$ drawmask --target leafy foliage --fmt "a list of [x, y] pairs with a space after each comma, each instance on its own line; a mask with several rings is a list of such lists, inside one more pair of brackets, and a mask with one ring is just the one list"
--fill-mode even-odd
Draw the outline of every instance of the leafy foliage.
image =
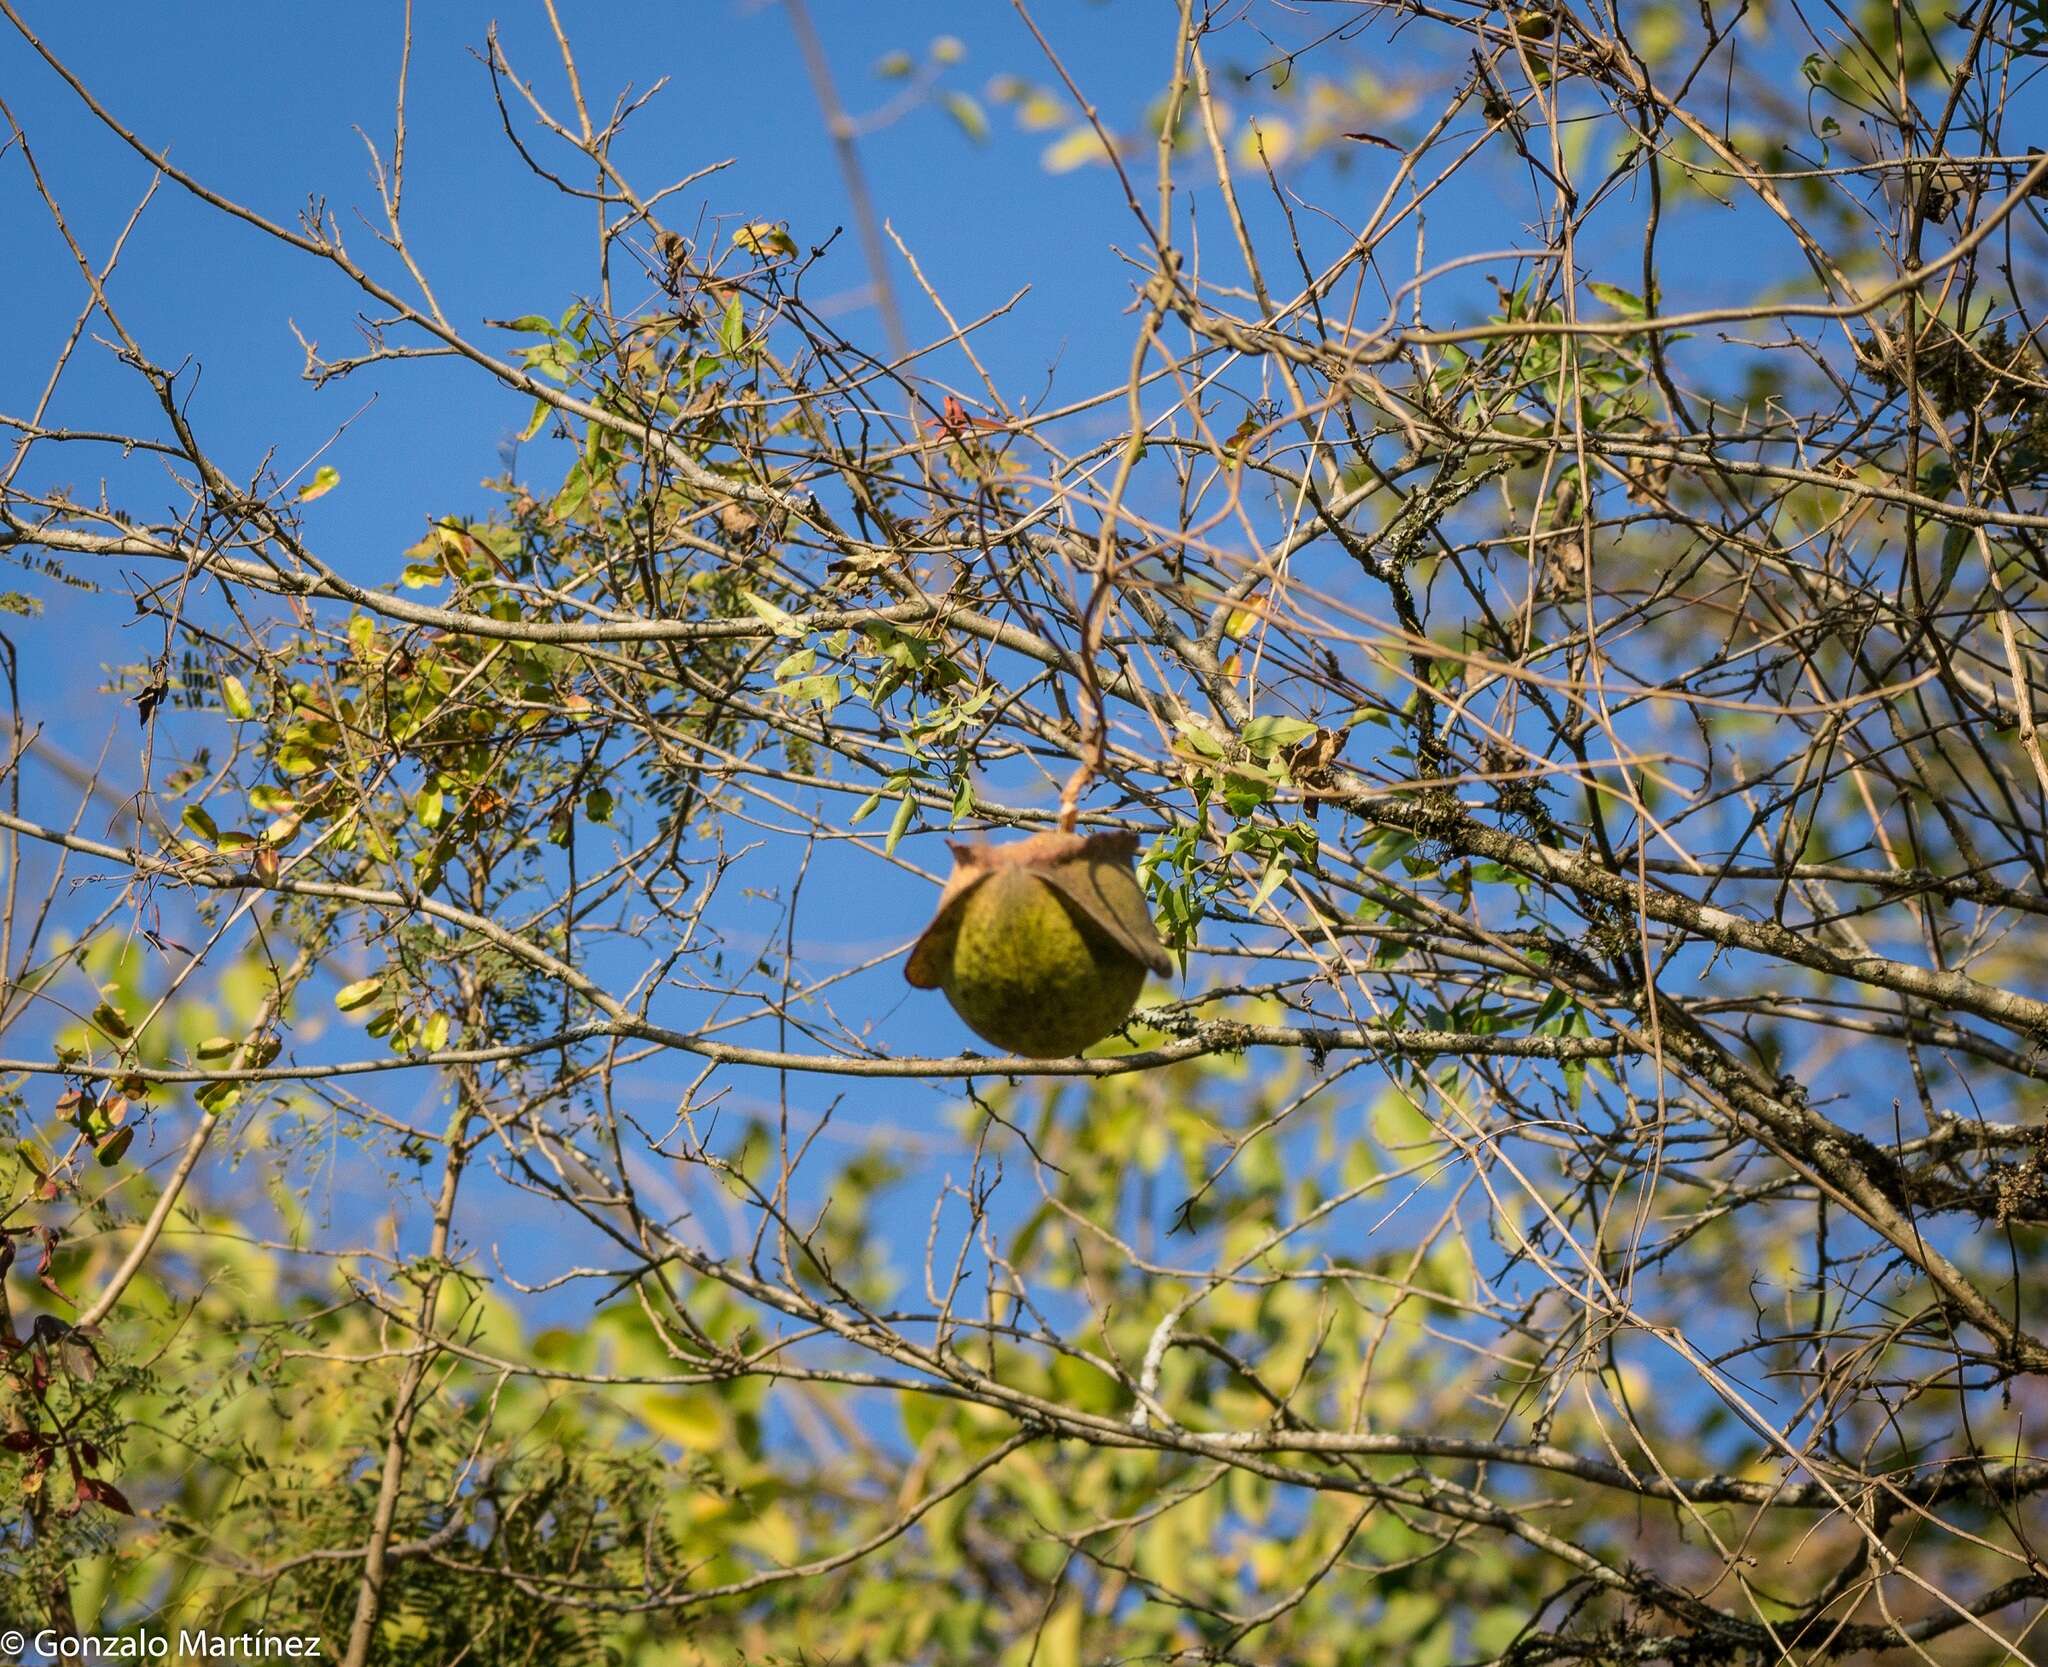
[[[628, 167], [629, 102], [594, 126], [565, 32], [562, 108], [490, 37], [483, 66], [535, 190], [602, 222], [588, 295], [478, 324], [446, 315], [406, 228], [398, 151], [373, 151], [380, 245], [359, 255], [326, 208], [274, 225], [88, 104], [169, 183], [291, 250], [365, 309], [358, 352], [305, 351], [316, 388], [451, 358], [501, 392], [518, 447], [466, 511], [451, 492], [374, 564], [321, 531], [375, 472], [319, 456], [237, 481], [109, 278], [89, 280], [87, 315], [152, 404], [133, 432], [10, 413], [0, 543], [38, 589], [135, 629], [104, 690], [125, 780], [113, 826], [11, 779], [0, 935], [11, 1138], [0, 1168], [1, 1605], [76, 1638], [178, 1627], [322, 1634], [343, 1664], [493, 1661], [1499, 1664], [2032, 1660], [2044, 1607], [2042, 1407], [2048, 762], [2041, 739], [2048, 395], [2033, 309], [2048, 158], [2012, 147], [2043, 30], [2033, 6], [1442, 8], [1361, 3], [1161, 14], [1157, 97], [1106, 116], [1034, 20], [1044, 65], [968, 88], [960, 39], [885, 56], [870, 128], [846, 113], [801, 3], [785, 8], [843, 165], [884, 348], [823, 299], [856, 255], [701, 178], [650, 189]], [[1128, 852], [1177, 974], [1086, 1059], [981, 1054], [897, 966], [956, 835], [1089, 830]], [[1120, 194], [1129, 338], [1081, 391], [1013, 392], [983, 352], [1026, 325], [953, 308], [868, 211], [857, 138], [923, 111], [987, 154]], [[40, 718], [6, 654], [19, 767]], [[910, 347], [903, 269], [943, 328]]]

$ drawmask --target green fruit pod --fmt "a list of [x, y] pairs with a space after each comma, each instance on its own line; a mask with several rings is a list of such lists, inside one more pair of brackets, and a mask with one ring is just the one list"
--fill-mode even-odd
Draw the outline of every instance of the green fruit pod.
[[1069, 1058], [1118, 1029], [1130, 1015], [1149, 971], [1169, 975], [1174, 965], [1158, 936], [1133, 868], [1138, 837], [1126, 831], [1079, 835], [1047, 831], [1006, 846], [954, 842], [955, 865], [932, 920], [911, 951], [905, 977], [914, 988], [943, 990], [956, 1013], [982, 1039], [1008, 1052], [1035, 1058]]

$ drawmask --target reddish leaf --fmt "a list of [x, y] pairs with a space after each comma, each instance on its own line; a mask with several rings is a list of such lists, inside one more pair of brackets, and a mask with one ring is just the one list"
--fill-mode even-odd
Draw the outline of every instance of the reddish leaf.
[[89, 1501], [130, 1516], [137, 1515], [133, 1507], [118, 1488], [103, 1479], [81, 1475], [76, 1480], [76, 1502], [82, 1504]]
[[58, 1236], [54, 1229], [43, 1227], [36, 1230], [43, 1247], [36, 1270], [37, 1282], [69, 1306], [72, 1298], [55, 1281], [52, 1271]]

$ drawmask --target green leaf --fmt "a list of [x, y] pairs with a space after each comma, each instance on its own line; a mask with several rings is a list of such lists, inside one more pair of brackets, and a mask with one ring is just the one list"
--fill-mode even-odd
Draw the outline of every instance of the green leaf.
[[780, 693], [791, 702], [799, 704], [818, 704], [828, 711], [835, 709], [840, 697], [840, 678], [835, 674], [826, 674], [799, 678], [780, 685]]
[[1318, 729], [1314, 723], [1292, 717], [1274, 716], [1254, 718], [1245, 725], [1242, 734], [1243, 743], [1257, 758], [1268, 758], [1279, 750], [1313, 737]]
[[238, 1084], [228, 1081], [215, 1081], [202, 1086], [196, 1093], [195, 1098], [200, 1107], [209, 1113], [218, 1116], [230, 1109], [240, 1099], [241, 1090]]
[[124, 1041], [133, 1036], [132, 1027], [123, 1013], [110, 1002], [103, 1001], [96, 1006], [91, 1015], [91, 1024], [117, 1040]]
[[1219, 760], [1226, 756], [1226, 749], [1213, 733], [1198, 719], [1188, 717], [1177, 721], [1177, 733], [1189, 750], [1205, 758]]
[[335, 1006], [342, 1011], [353, 1011], [369, 1005], [377, 999], [383, 988], [385, 979], [381, 975], [352, 982], [342, 987], [335, 995]]
[[1288, 878], [1292, 872], [1292, 864], [1283, 858], [1277, 858], [1268, 865], [1257, 888], [1247, 904], [1247, 912], [1256, 912]]
[[1647, 316], [1648, 309], [1641, 298], [1628, 291], [1613, 285], [1600, 282], [1589, 282], [1587, 286], [1591, 293], [1617, 312], [1628, 318], [1639, 319]]
[[1221, 795], [1225, 805], [1234, 817], [1246, 818], [1273, 798], [1273, 785], [1270, 779], [1264, 779], [1245, 770], [1234, 770], [1224, 779]]
[[322, 465], [316, 471], [310, 482], [297, 492], [296, 501], [303, 504], [313, 501], [331, 491], [341, 479], [338, 469], [330, 465]]
[[1945, 593], [1954, 579], [1974, 541], [1973, 529], [1965, 524], [1958, 523], [1950, 527], [1944, 536], [1937, 594]]
[[563, 485], [550, 507], [550, 518], [558, 523], [569, 520], [581, 509], [589, 497], [594, 483], [586, 460], [580, 458], [565, 477]]
[[255, 714], [254, 706], [246, 687], [238, 677], [230, 675], [222, 678], [220, 684], [223, 706], [230, 716], [239, 720], [252, 719]]
[[132, 1124], [117, 1129], [98, 1145], [96, 1156], [100, 1165], [110, 1167], [117, 1163], [130, 1147], [134, 1139], [135, 1129]]
[[595, 823], [609, 823], [615, 809], [615, 795], [607, 788], [599, 787], [588, 793], [585, 802], [585, 813], [589, 820]]
[[736, 297], [729, 302], [719, 325], [718, 337], [721, 347], [728, 357], [737, 355], [743, 347], [746, 337], [744, 310], [741, 301]]
[[885, 854], [893, 854], [909, 826], [916, 809], [915, 800], [907, 788], [900, 800], [884, 844]]
[[186, 806], [181, 813], [181, 824], [211, 845], [219, 840], [219, 830], [214, 820], [203, 806], [194, 804]]

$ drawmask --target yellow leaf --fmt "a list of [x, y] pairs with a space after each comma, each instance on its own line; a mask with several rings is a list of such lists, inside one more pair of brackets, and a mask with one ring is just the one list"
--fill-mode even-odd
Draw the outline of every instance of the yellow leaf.
[[1001, 1667], [1078, 1667], [1081, 1659], [1082, 1608], [1079, 1598], [1070, 1598], [1061, 1604], [1036, 1632], [1026, 1632], [1014, 1640], [1000, 1658]]
[[801, 1554], [801, 1541], [796, 1526], [785, 1507], [777, 1503], [757, 1513], [734, 1532], [733, 1537], [736, 1544], [758, 1551], [780, 1566], [786, 1567], [797, 1562]]
[[703, 1391], [648, 1394], [641, 1400], [638, 1410], [640, 1420], [656, 1436], [693, 1451], [710, 1453], [724, 1447], [729, 1438], [729, 1429], [724, 1410], [715, 1397]]
[[316, 471], [311, 481], [297, 492], [296, 502], [307, 503], [317, 499], [333, 489], [340, 482], [339, 470], [330, 465], [322, 465]]
[[1041, 156], [1042, 167], [1054, 174], [1069, 172], [1098, 161], [1106, 160], [1109, 154], [1096, 130], [1092, 126], [1084, 124], [1073, 129], [1045, 149]]
[[796, 618], [780, 608], [751, 592], [742, 592], [742, 597], [751, 610], [770, 625], [778, 637], [801, 637], [804, 633], [804, 627]]
[[1285, 161], [1295, 148], [1295, 137], [1292, 127], [1285, 121], [1271, 116], [1254, 119], [1240, 134], [1236, 144], [1240, 162], [1248, 166], [1278, 165]]
[[773, 221], [756, 221], [744, 225], [733, 234], [733, 244], [765, 258], [777, 255], [794, 256], [797, 251], [795, 242], [786, 229]]
[[1044, 89], [1035, 89], [1022, 100], [1017, 109], [1017, 121], [1026, 131], [1039, 132], [1058, 126], [1065, 118], [1068, 109], [1058, 97]]

